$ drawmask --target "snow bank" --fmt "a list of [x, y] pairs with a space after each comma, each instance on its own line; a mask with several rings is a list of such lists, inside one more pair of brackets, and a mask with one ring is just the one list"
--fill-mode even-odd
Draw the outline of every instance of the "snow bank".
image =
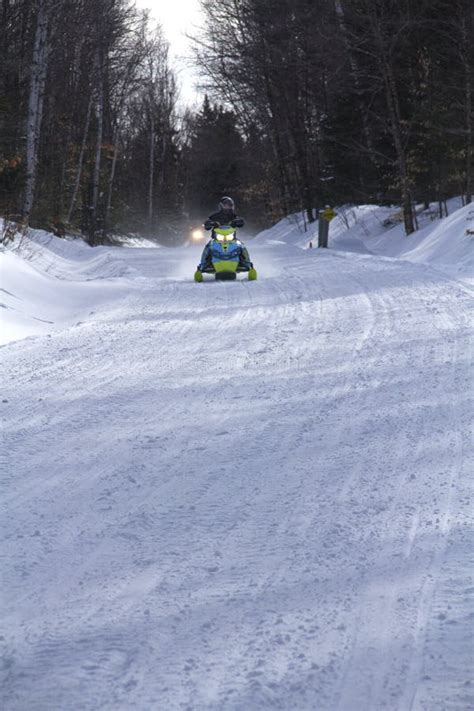
[[[419, 230], [408, 238], [405, 234], [400, 212], [397, 208], [371, 205], [337, 207], [338, 216], [330, 224], [330, 248], [344, 251], [371, 254], [417, 262], [429, 263], [437, 267], [465, 277], [472, 275], [474, 267], [474, 219], [474, 205], [461, 206], [460, 198], [455, 198], [448, 202], [450, 216], [437, 220], [435, 207], [418, 213]], [[300, 213], [283, 219], [273, 227], [260, 233], [253, 242], [266, 246], [287, 245], [306, 249], [311, 241], [317, 247], [318, 223], [307, 224]]]
[[31, 230], [28, 237], [14, 243], [12, 247], [0, 252], [1, 310], [0, 340], [2, 344], [30, 336], [48, 333], [60, 327], [71, 325], [93, 313], [100, 305], [127, 293], [127, 277], [134, 275], [134, 270], [120, 258], [120, 250], [106, 247], [91, 248], [80, 239], [72, 240], [59, 239], [41, 230]]
[[[363, 240], [365, 237], [385, 231], [383, 224], [396, 209], [371, 205], [353, 207], [343, 207], [337, 208], [337, 216], [331, 223], [330, 231], [331, 241], [331, 246], [335, 247], [337, 238], [337, 249], [343, 249], [346, 245], [349, 251], [368, 252]], [[270, 228], [259, 233], [253, 242], [266, 245], [284, 244], [306, 249], [311, 241], [316, 248], [318, 241], [318, 223], [308, 223], [302, 212], [284, 218]]]
[[309, 241], [313, 240], [316, 245], [317, 235], [317, 224], [308, 224], [304, 218], [303, 213], [296, 213], [281, 220], [273, 226], [259, 233], [252, 241], [253, 244], [258, 244], [266, 246], [283, 245], [290, 245], [303, 248], [308, 246]]
[[470, 234], [474, 229], [474, 205], [470, 204], [458, 209], [447, 217], [426, 223], [424, 227], [409, 237], [405, 235], [401, 226], [367, 240], [366, 244], [373, 253], [407, 259], [411, 261], [430, 263], [441, 268], [448, 268], [461, 275], [472, 276], [474, 265], [474, 234]]
[[17, 251], [21, 256], [31, 262], [39, 269], [50, 273], [58, 278], [71, 279], [75, 281], [127, 276], [133, 271], [120, 257], [120, 252], [110, 247], [101, 246], [92, 248], [81, 239], [62, 239], [40, 230], [32, 230]]
[[125, 236], [114, 236], [114, 242], [119, 246], [130, 248], [140, 248], [153, 249], [160, 248], [163, 246], [156, 242], [136, 235], [124, 237]]

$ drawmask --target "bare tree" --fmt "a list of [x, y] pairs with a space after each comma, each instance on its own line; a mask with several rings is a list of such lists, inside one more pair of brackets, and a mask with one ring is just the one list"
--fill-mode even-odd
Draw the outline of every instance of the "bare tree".
[[91, 90], [88, 102], [86, 116], [80, 148], [73, 190], [67, 215], [67, 222], [70, 224], [75, 206], [81, 182], [83, 166], [89, 132], [93, 101], [93, 94]]
[[35, 38], [32, 58], [27, 120], [26, 125], [27, 142], [26, 153], [26, 178], [22, 212], [24, 221], [28, 223], [33, 204], [35, 189], [41, 126], [43, 114], [44, 96], [49, 54], [48, 33], [53, 0], [37, 0], [37, 12]]

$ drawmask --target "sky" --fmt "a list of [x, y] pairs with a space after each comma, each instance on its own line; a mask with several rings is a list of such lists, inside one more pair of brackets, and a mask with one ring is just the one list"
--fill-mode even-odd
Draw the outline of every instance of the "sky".
[[195, 90], [196, 75], [193, 69], [193, 63], [190, 42], [185, 36], [185, 32], [192, 33], [202, 22], [199, 0], [136, 0], [137, 7], [150, 10], [151, 17], [162, 25], [166, 37], [170, 44], [170, 59], [177, 74], [180, 87], [180, 97], [183, 102], [189, 104], [200, 103], [202, 96]]

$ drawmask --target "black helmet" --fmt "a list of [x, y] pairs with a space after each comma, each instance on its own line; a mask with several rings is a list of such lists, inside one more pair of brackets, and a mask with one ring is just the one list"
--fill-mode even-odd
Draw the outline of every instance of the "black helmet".
[[223, 196], [225, 197], [222, 197], [219, 203], [219, 208], [222, 210], [234, 210], [234, 203], [233, 199], [227, 196]]

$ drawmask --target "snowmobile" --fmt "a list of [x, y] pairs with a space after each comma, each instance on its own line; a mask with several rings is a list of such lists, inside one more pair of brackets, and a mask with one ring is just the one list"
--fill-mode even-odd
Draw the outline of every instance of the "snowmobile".
[[237, 239], [236, 228], [230, 225], [221, 225], [214, 228], [211, 241], [206, 245], [201, 262], [194, 275], [194, 280], [202, 283], [204, 273], [214, 274], [216, 280], [235, 280], [238, 272], [248, 272], [248, 280], [257, 280], [257, 273], [250, 260], [246, 247]]

